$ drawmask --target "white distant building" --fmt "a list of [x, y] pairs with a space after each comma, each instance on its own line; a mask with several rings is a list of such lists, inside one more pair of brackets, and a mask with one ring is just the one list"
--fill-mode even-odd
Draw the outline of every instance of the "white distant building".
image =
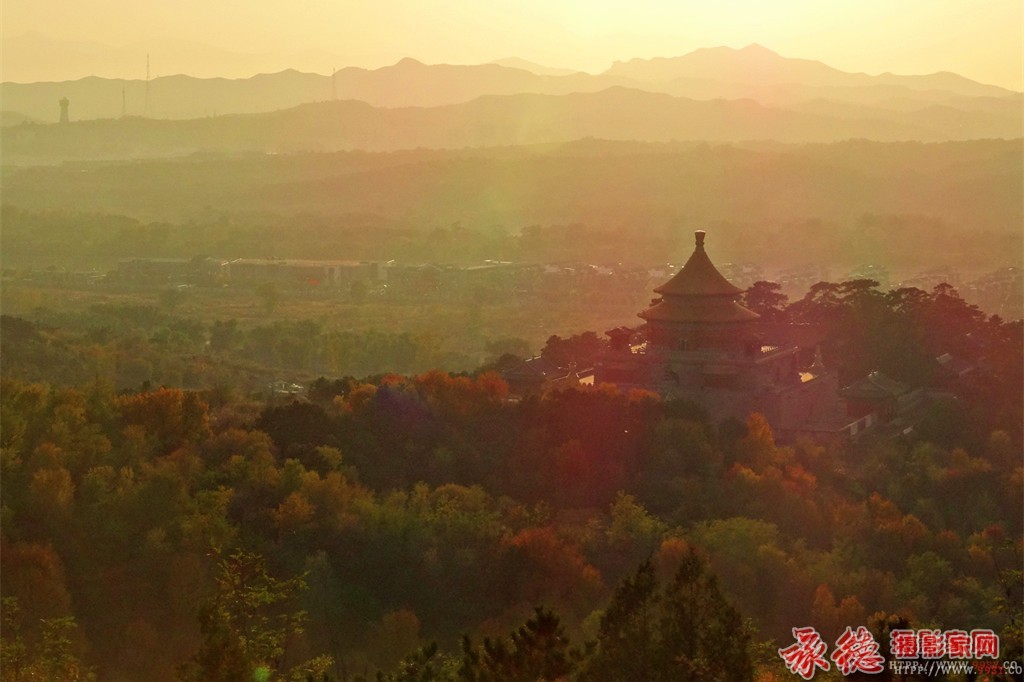
[[271, 259], [235, 259], [228, 264], [229, 277], [233, 280], [266, 281], [278, 281], [311, 285], [341, 286], [354, 281], [363, 281], [381, 284], [387, 280], [387, 263], [371, 261], [299, 260]]

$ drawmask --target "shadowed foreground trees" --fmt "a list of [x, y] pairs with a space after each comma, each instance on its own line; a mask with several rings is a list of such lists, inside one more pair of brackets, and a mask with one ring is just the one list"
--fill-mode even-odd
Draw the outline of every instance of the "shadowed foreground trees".
[[537, 606], [533, 617], [511, 634], [509, 640], [485, 638], [481, 647], [474, 647], [468, 636], [463, 638], [463, 657], [458, 673], [459, 682], [528, 682], [566, 679], [574, 670], [580, 658], [579, 652], [570, 651], [570, 644], [558, 616], [551, 611]]
[[[229, 396], [169, 389], [118, 396], [98, 383], [74, 390], [5, 379], [0, 383], [0, 593], [18, 599], [28, 660], [42, 653], [40, 621], [75, 618], [72, 653], [101, 679], [179, 680], [185, 663], [195, 679], [239, 679], [263, 669], [276, 681], [333, 659], [326, 672], [335, 680], [373, 679], [379, 670], [397, 680], [454, 680], [461, 665], [476, 675], [576, 676], [598, 680], [642, 664], [648, 679], [745, 679], [751, 664], [737, 610], [749, 624], [758, 652], [785, 638], [795, 623], [836, 628], [866, 624], [867, 614], [905, 612], [912, 627], [993, 628], [1007, 652], [1019, 651], [1020, 598], [1013, 587], [1021, 549], [1019, 440], [999, 430], [977, 445], [964, 437], [969, 424], [950, 420], [941, 443], [921, 434], [868, 437], [856, 444], [777, 443], [763, 417], [719, 426], [691, 406], [605, 387], [583, 388], [507, 403], [501, 381], [492, 376], [456, 377], [435, 373], [320, 386], [316, 401], [243, 402]], [[23, 660], [13, 630], [4, 628], [3, 655]], [[706, 556], [722, 589], [692, 555], [691, 546]], [[463, 633], [471, 637], [466, 660], [458, 644]], [[635, 566], [652, 554], [654, 570]]]
[[36, 627], [28, 628], [17, 599], [12, 597], [4, 597], [2, 604], [2, 635], [0, 639], [0, 681], [7, 682], [42, 680], [49, 682], [95, 682], [96, 676], [80, 659], [76, 651], [81, 649], [81, 637], [77, 631], [78, 627], [73, 617], [67, 616], [59, 618], [41, 619]]
[[742, 682], [754, 679], [749, 634], [738, 612], [725, 600], [703, 560], [677, 540], [664, 545], [656, 560], [663, 572], [677, 564], [673, 576], [661, 581], [654, 561], [648, 559], [619, 585], [601, 618], [597, 639], [574, 648], [555, 612], [536, 606], [533, 616], [506, 638], [487, 639], [475, 646], [469, 636], [463, 636], [461, 661], [439, 655], [436, 645], [425, 646], [403, 662], [396, 673], [377, 677], [382, 682], [553, 682], [572, 679], [582, 682], [621, 682], [628, 679], [649, 682]]
[[651, 682], [699, 682], [707, 680], [735, 681], [752, 680], [753, 670], [749, 648], [749, 636], [738, 612], [726, 602], [718, 588], [716, 579], [690, 548], [683, 550], [675, 575], [664, 585], [660, 584], [652, 561], [645, 561], [636, 572], [621, 583], [603, 616], [594, 653], [583, 664], [579, 680], [586, 682], [615, 682], [628, 679], [647, 680]]

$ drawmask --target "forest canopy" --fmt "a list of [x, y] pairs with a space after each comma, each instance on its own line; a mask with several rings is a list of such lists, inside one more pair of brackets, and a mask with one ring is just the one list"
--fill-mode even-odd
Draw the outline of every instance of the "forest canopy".
[[[4, 670], [152, 679], [236, 679], [245, 674], [401, 679], [621, 679], [616, 671], [642, 662], [652, 679], [746, 679], [780, 670], [779, 648], [796, 624], [813, 623], [830, 642], [847, 626], [865, 625], [878, 635], [897, 621], [916, 628], [991, 628], [1000, 634], [1005, 658], [1020, 657], [1021, 468], [1019, 454], [1020, 324], [987, 318], [950, 291], [881, 293], [871, 282], [815, 286], [803, 299], [787, 304], [765, 284], [747, 291], [748, 304], [790, 320], [815, 321], [831, 329], [825, 358], [851, 374], [879, 365], [905, 379], [927, 377], [937, 347], [919, 342], [963, 339], [960, 354], [982, 353], [1003, 369], [954, 400], [938, 401], [910, 435], [877, 434], [854, 443], [778, 442], [763, 416], [714, 424], [698, 406], [607, 386], [556, 391], [509, 403], [505, 381], [490, 372], [457, 376], [438, 371], [316, 381], [305, 398], [253, 396], [227, 387], [116, 389], [104, 373], [48, 371], [128, 348], [116, 328], [94, 338], [61, 336], [19, 318], [4, 319], [2, 403], [2, 590], [5, 601]], [[232, 345], [189, 349], [215, 366]], [[192, 326], [198, 340], [228, 333], [220, 327]], [[698, 639], [707, 627], [719, 633], [713, 644]], [[675, 620], [701, 614], [699, 628]], [[714, 657], [711, 647], [727, 647], [735, 655]], [[152, 359], [174, 347], [156, 344]]]

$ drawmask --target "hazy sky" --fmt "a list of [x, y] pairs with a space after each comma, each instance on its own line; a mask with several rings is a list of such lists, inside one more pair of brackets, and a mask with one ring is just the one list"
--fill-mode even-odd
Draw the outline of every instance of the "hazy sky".
[[600, 72], [617, 59], [681, 55], [698, 48], [722, 45], [740, 47], [757, 42], [786, 56], [816, 59], [843, 70], [916, 74], [947, 70], [984, 82], [1024, 90], [1024, 4], [1019, 0], [627, 0], [300, 0], [272, 0], [2, 0], [3, 36], [10, 37], [33, 31], [57, 39], [94, 41], [119, 47], [162, 38], [195, 41], [237, 52], [266, 53], [326, 52], [321, 72], [348, 65], [379, 67], [409, 55], [426, 62], [477, 63], [514, 55], [542, 63]]

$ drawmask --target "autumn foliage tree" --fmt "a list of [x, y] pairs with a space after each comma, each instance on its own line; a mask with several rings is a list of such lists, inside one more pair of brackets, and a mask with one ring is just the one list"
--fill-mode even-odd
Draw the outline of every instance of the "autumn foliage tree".
[[[786, 441], [763, 416], [717, 423], [698, 405], [608, 386], [581, 387], [508, 402], [504, 382], [493, 374], [364, 375], [415, 366], [437, 350], [429, 339], [324, 330], [323, 323], [277, 322], [248, 329], [218, 328], [216, 347], [205, 351], [201, 324], [172, 324], [163, 311], [120, 308], [92, 311], [102, 318], [86, 349], [51, 331], [23, 324], [4, 336], [4, 369], [26, 374], [30, 355], [65, 373], [58, 384], [0, 381], [0, 593], [21, 609], [23, 629], [4, 626], [4, 673], [33, 659], [48, 636], [55, 659], [69, 652], [102, 679], [251, 679], [250, 674], [319, 679], [452, 680], [465, 659], [479, 675], [636, 680], [638, 665], [650, 679], [748, 679], [752, 666], [766, 676], [779, 658], [768, 640], [787, 636], [794, 624], [812, 623], [823, 630], [854, 626], [880, 611], [938, 627], [993, 627], [1012, 654], [1020, 632], [1019, 555], [1022, 530], [1019, 403], [1020, 325], [981, 317], [949, 290], [881, 292], [869, 281], [818, 285], [809, 297], [783, 309], [797, 321], [823, 325], [825, 362], [845, 375], [875, 366], [904, 379], [927, 376], [944, 344], [976, 366], [951, 399], [931, 404], [910, 433], [870, 433], [857, 442]], [[247, 351], [271, 363], [307, 363], [308, 368], [374, 367], [360, 376], [315, 381], [309, 395], [267, 398], [228, 387], [116, 391], [100, 367], [116, 378], [131, 357], [144, 357], [156, 376], [225, 367]], [[783, 306], [774, 287], [761, 287], [766, 310]], [[457, 646], [464, 632], [471, 637], [470, 655]], [[10, 354], [10, 338], [29, 345]], [[653, 569], [635, 567], [650, 555]]]

